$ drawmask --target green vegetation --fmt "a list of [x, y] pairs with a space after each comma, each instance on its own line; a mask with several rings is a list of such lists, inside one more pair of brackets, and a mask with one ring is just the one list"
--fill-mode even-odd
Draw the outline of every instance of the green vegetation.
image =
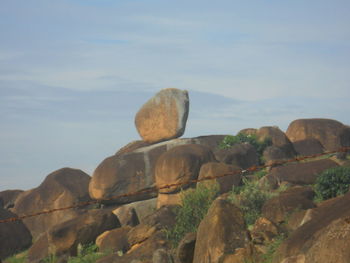
[[261, 186], [257, 180], [253, 181], [243, 177], [243, 185], [239, 187], [235, 187], [230, 193], [229, 200], [235, 204], [242, 209], [247, 226], [255, 224], [256, 219], [260, 217], [262, 208], [265, 202], [277, 194], [270, 191], [267, 186]]
[[317, 178], [316, 182], [314, 186], [314, 189], [316, 193], [316, 198], [315, 196], [316, 201], [320, 201], [332, 198], [341, 195], [345, 194], [349, 190], [350, 182], [350, 167], [336, 167], [328, 169], [320, 174]]
[[44, 259], [43, 260], [44, 263], [55, 263], [57, 262], [57, 258], [56, 255], [50, 254], [49, 256]]
[[285, 234], [280, 234], [279, 236], [275, 237], [275, 239], [269, 244], [267, 249], [267, 253], [263, 255], [263, 263], [272, 263], [274, 255], [276, 251], [281, 244], [287, 237], [287, 235]]
[[272, 141], [270, 138], [266, 138], [262, 141], [258, 140], [257, 136], [255, 135], [247, 135], [243, 133], [239, 133], [235, 136], [229, 135], [225, 137], [221, 143], [219, 144], [219, 148], [223, 149], [227, 149], [235, 145], [235, 144], [244, 143], [248, 143], [252, 145], [255, 148], [258, 155], [261, 161], [263, 157], [263, 153], [264, 151], [267, 147], [272, 145]]
[[97, 261], [98, 259], [111, 253], [112, 251], [103, 252], [99, 252], [98, 249], [97, 245], [93, 244], [81, 245], [80, 243], [78, 246], [77, 257], [72, 257], [68, 259], [68, 263], [93, 263]]
[[172, 243], [175, 248], [178, 244], [185, 235], [187, 233], [196, 232], [199, 224], [206, 214], [211, 204], [217, 195], [219, 190], [218, 184], [214, 184], [209, 186], [202, 184], [198, 184], [196, 189], [190, 189], [181, 193], [181, 201], [182, 205], [177, 209], [176, 214], [176, 222], [173, 228], [169, 229], [165, 229], [166, 236]]
[[14, 255], [6, 259], [5, 258], [5, 262], [10, 263], [25, 263], [27, 260], [27, 255], [28, 251], [24, 251], [24, 252]]

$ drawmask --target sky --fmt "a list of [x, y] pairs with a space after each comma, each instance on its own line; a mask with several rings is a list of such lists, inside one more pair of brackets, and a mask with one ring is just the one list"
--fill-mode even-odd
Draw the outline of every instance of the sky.
[[79, 168], [90, 175], [103, 159], [115, 153], [120, 147], [140, 138], [134, 125], [134, 116], [143, 104], [161, 89], [172, 87], [189, 91], [190, 110], [184, 137], [193, 137], [212, 134], [234, 134], [244, 128], [258, 128], [262, 126], [278, 126], [285, 131], [291, 121], [301, 118], [331, 118], [350, 125], [350, 2], [346, 0], [296, 0], [292, 1], [262, 0], [241, 1], [231, 0], [206, 1], [200, 0], [0, 0], [0, 191], [8, 189], [29, 189], [38, 186], [48, 174], [63, 167]]

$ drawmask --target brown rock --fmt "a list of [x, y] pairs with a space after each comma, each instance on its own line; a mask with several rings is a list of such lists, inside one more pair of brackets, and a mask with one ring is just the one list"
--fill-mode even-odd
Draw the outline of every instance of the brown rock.
[[[224, 136], [218, 135], [205, 136], [188, 139], [176, 139], [151, 145], [133, 149], [133, 145], [113, 156], [107, 158], [96, 168], [89, 187], [90, 194], [92, 198], [101, 200], [106, 199], [129, 192], [147, 190], [152, 189], [155, 185], [155, 170], [156, 162], [160, 155], [173, 148], [179, 146], [193, 143], [207, 146], [216, 149], [218, 141]], [[126, 203], [149, 199], [156, 196], [156, 192], [151, 192], [141, 195], [124, 198], [109, 200], [108, 203]]]
[[6, 209], [12, 208], [14, 205], [15, 201], [19, 195], [20, 194], [24, 191], [22, 190], [8, 190], [0, 192], [0, 208], [2, 202], [2, 207]]
[[137, 140], [129, 143], [118, 150], [115, 155], [120, 155], [132, 152], [138, 149], [152, 145], [152, 144], [146, 142], [141, 140]]
[[305, 259], [305, 262], [336, 263], [344, 263], [350, 261], [350, 226], [349, 222], [350, 214], [350, 193], [334, 200], [326, 205], [318, 207], [316, 210], [318, 210], [310, 220], [295, 230], [287, 240], [280, 246], [274, 259], [274, 262], [279, 262], [297, 255], [304, 255]]
[[49, 250], [47, 233], [45, 232], [39, 236], [35, 242], [30, 248], [28, 251], [27, 257], [27, 261], [31, 263], [38, 263], [49, 256], [50, 252]]
[[235, 206], [226, 200], [220, 199], [216, 199], [209, 209], [208, 213], [199, 225], [197, 235], [197, 239], [195, 247], [193, 263], [218, 263], [221, 258], [226, 254], [233, 254], [237, 248], [244, 248], [247, 242], [248, 235], [245, 229], [245, 225], [242, 212]]
[[318, 174], [325, 170], [331, 168], [339, 166], [337, 163], [329, 159], [322, 159], [319, 160], [302, 163], [288, 164], [290, 165], [276, 167], [272, 168], [271, 172], [266, 176], [271, 185], [276, 185], [282, 182], [288, 182], [294, 184], [303, 185], [312, 184], [316, 181]]
[[155, 233], [159, 230], [165, 228], [169, 228], [175, 224], [175, 206], [164, 206], [159, 209], [154, 213], [146, 217], [141, 224], [131, 229], [128, 234], [128, 240], [131, 246], [143, 242], [149, 238]]
[[50, 255], [54, 255], [60, 258], [66, 258], [69, 256], [77, 256], [77, 248], [78, 244], [88, 244], [94, 242], [99, 235], [106, 231], [120, 226], [117, 217], [110, 212], [111, 211], [98, 209], [100, 210], [92, 210], [88, 211], [82, 215], [57, 225], [56, 225], [40, 236], [30, 249], [28, 253], [28, 262], [42, 262], [42, 260]]
[[303, 210], [293, 213], [290, 217], [288, 221], [286, 226], [289, 231], [294, 231], [301, 226], [310, 220], [311, 220], [314, 215], [314, 214], [317, 209], [313, 208], [310, 209], [304, 210]]
[[121, 206], [113, 211], [113, 212], [118, 218], [121, 225], [124, 226], [128, 225], [129, 226], [135, 226], [139, 224], [139, 220], [135, 209], [133, 207], [127, 206]]
[[276, 161], [278, 161], [290, 159], [294, 157], [295, 156], [288, 151], [290, 150], [286, 150], [282, 147], [273, 146], [269, 146], [264, 150], [263, 154], [264, 162], [267, 164], [271, 164]]
[[293, 213], [298, 211], [316, 207], [312, 200], [313, 199], [314, 193], [311, 187], [302, 187], [298, 186], [288, 189], [287, 191], [283, 192], [278, 196], [272, 198], [267, 201], [264, 205], [262, 209], [262, 215], [269, 220], [277, 224], [287, 221], [288, 217]]
[[117, 254], [113, 254], [97, 260], [97, 263], [153, 263], [154, 252], [160, 249], [165, 249], [166, 252], [170, 248], [170, 244], [166, 239], [164, 234], [162, 231], [158, 231], [152, 235], [142, 243], [132, 246], [130, 250], [125, 254], [121, 256]]
[[286, 133], [289, 139], [293, 142], [311, 138], [316, 139], [322, 144], [326, 151], [333, 151], [345, 146], [350, 146], [350, 128], [337, 121], [329, 119], [299, 119], [292, 122], [289, 126]]
[[95, 170], [89, 186], [89, 192], [91, 197], [98, 200], [103, 200], [107, 203], [127, 203], [142, 200], [149, 199], [156, 196], [156, 192], [148, 192], [143, 194], [120, 198], [113, 198], [113, 197], [127, 193], [140, 191], [154, 188], [155, 179], [154, 178], [153, 167], [148, 164], [154, 163], [160, 154], [166, 150], [165, 146], [161, 147], [155, 148], [145, 152], [135, 152], [119, 155], [112, 156], [105, 159]]
[[103, 233], [97, 237], [96, 242], [97, 247], [98, 245], [99, 251], [111, 251], [116, 252], [120, 251], [124, 253], [125, 253], [130, 249], [130, 245], [128, 241], [128, 237], [127, 235], [131, 228], [130, 226], [126, 226], [119, 228], [110, 230]]
[[[32, 237], [29, 231], [24, 224], [20, 220], [15, 222], [1, 223], [0, 226], [0, 261], [12, 255], [16, 252], [21, 251], [29, 247], [31, 244]], [[0, 208], [0, 220], [2, 220], [10, 218], [17, 217], [17, 215], [7, 210]]]
[[184, 91], [176, 89], [164, 89], [159, 92], [146, 103], [141, 108], [136, 115], [135, 120], [135, 124], [138, 132], [144, 141], [152, 143], [153, 142], [158, 142], [175, 138], [182, 136], [185, 130], [189, 109], [189, 100], [187, 91]]
[[[164, 206], [175, 205], [181, 205], [182, 201], [182, 192], [179, 192], [171, 194], [166, 193], [162, 194], [163, 193], [159, 193], [157, 199], [157, 209], [158, 209]], [[187, 189], [183, 191], [187, 191], [190, 189]]]
[[256, 244], [262, 244], [267, 243], [272, 241], [274, 237], [278, 235], [279, 233], [277, 226], [272, 222], [266, 218], [262, 217], [259, 217], [254, 224], [253, 228], [251, 231], [251, 235], [252, 241]]
[[201, 136], [193, 138], [191, 138], [191, 143], [195, 144], [199, 144], [208, 147], [212, 152], [216, 153], [214, 152], [219, 149], [219, 145], [225, 137], [227, 135], [208, 135], [206, 136]]
[[283, 131], [282, 131], [277, 127], [265, 126], [267, 127], [262, 127], [258, 130], [256, 134], [259, 141], [263, 141], [266, 139], [271, 139], [272, 145], [266, 149], [264, 153], [264, 157], [266, 161], [273, 161], [285, 159], [289, 159], [294, 157], [296, 153], [291, 142], [288, 138]]
[[[21, 215], [31, 214], [45, 210], [60, 208], [69, 206], [81, 202], [89, 201], [90, 199], [88, 192], [88, 185], [90, 181], [90, 176], [80, 170], [68, 168], [63, 168], [52, 173], [47, 176], [40, 186], [34, 189], [21, 193], [16, 200], [13, 210], [16, 214]], [[71, 219], [75, 217], [79, 214], [79, 210], [69, 209], [71, 210], [59, 211], [54, 213], [42, 215], [25, 219], [23, 221], [30, 231], [34, 239], [51, 227], [55, 225]]]
[[[200, 145], [192, 144], [187, 144], [189, 145], [184, 145], [173, 148], [161, 155], [157, 161], [155, 170], [156, 184], [158, 188], [168, 184], [183, 183], [198, 177], [200, 168], [202, 164], [215, 160], [214, 156], [210, 149], [204, 146]], [[162, 193], [168, 193], [175, 192], [181, 189], [190, 186], [188, 185], [182, 185], [181, 187], [179, 186], [170, 187], [165, 189], [160, 189], [159, 192]]]
[[154, 251], [152, 259], [152, 263], [173, 263], [173, 260], [171, 255], [166, 249], [162, 248], [158, 248], [158, 249]]
[[251, 244], [247, 244], [246, 247], [236, 249], [235, 253], [233, 254], [226, 254], [224, 255], [222, 260], [220, 260], [220, 263], [239, 263], [256, 262], [260, 262], [259, 254], [256, 250], [254, 246]]
[[196, 240], [196, 233], [187, 233], [184, 237], [180, 242], [177, 249], [176, 256], [177, 254], [177, 259], [179, 262], [180, 263], [192, 263], [193, 261], [194, 251]]
[[293, 142], [293, 146], [299, 156], [306, 156], [323, 153], [324, 151], [322, 144], [316, 139], [310, 138], [311, 139], [306, 139]]
[[217, 151], [215, 155], [218, 161], [231, 165], [235, 165], [243, 169], [245, 169], [258, 164], [259, 163], [258, 156], [254, 147], [251, 145], [247, 143], [243, 143], [241, 144], [237, 144], [228, 149], [221, 149]]
[[118, 214], [117, 210], [122, 209], [127, 209], [131, 208], [135, 210], [136, 212], [137, 217], [140, 222], [143, 222], [144, 218], [150, 215], [156, 211], [157, 205], [157, 198], [153, 198], [153, 199], [144, 200], [135, 202], [128, 204], [126, 204], [120, 207], [113, 211], [114, 214], [118, 216]]
[[75, 256], [77, 255], [77, 248], [78, 244], [88, 244], [95, 241], [97, 237], [105, 231], [120, 227], [120, 224], [116, 216], [111, 211], [105, 210], [97, 209], [88, 211], [80, 216], [55, 226], [49, 230], [47, 235], [50, 253], [60, 256], [66, 254], [66, 255]]
[[220, 194], [225, 193], [231, 190], [233, 186], [239, 186], [241, 183], [242, 177], [241, 179], [241, 174], [237, 172], [241, 171], [241, 169], [237, 166], [225, 164], [225, 163], [210, 162], [201, 166], [198, 179], [201, 179], [214, 176], [215, 177], [236, 172], [237, 174], [224, 176], [214, 180], [210, 180], [201, 182], [196, 184], [198, 184], [211, 185], [216, 182], [219, 186], [220, 188]]
[[272, 145], [279, 147], [283, 146], [287, 144], [291, 144], [290, 140], [288, 138], [283, 131], [282, 131], [276, 126], [267, 126], [259, 128], [256, 134], [258, 138], [259, 141], [264, 141], [265, 139], [269, 139], [272, 141]]

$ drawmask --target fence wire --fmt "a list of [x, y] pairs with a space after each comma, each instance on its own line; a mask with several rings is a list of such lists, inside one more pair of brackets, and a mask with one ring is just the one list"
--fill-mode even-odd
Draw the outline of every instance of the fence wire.
[[[113, 196], [108, 198], [77, 203], [70, 206], [63, 207], [59, 208], [51, 209], [41, 211], [18, 216], [0, 220], [0, 224], [18, 221], [29, 218], [61, 211], [72, 209], [81, 208], [90, 205], [99, 204], [104, 202], [116, 200], [122, 198], [133, 196], [142, 195], [146, 193], [159, 192], [159, 190], [191, 184], [200, 182], [204, 181], [213, 180], [224, 177], [228, 176], [237, 175], [243, 175], [247, 173], [255, 172], [269, 167], [274, 167], [283, 165], [291, 163], [300, 162], [306, 160], [333, 154], [344, 152], [348, 152], [350, 149], [350, 147], [342, 147], [340, 149], [317, 154], [292, 158], [292, 159], [276, 161], [268, 164], [250, 167], [246, 169], [238, 169], [232, 172], [214, 176], [209, 176], [202, 178], [198, 179], [194, 179], [183, 182], [168, 184], [157, 187], [157, 186], [150, 188], [141, 190], [118, 195]], [[350, 224], [350, 218], [349, 221]]]

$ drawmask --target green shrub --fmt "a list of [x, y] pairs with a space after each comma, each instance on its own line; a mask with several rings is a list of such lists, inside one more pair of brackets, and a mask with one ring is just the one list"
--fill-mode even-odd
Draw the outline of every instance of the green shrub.
[[261, 169], [263, 170], [260, 170], [254, 173], [253, 176], [257, 178], [255, 179], [260, 179], [269, 173], [267, 171], [266, 169]]
[[335, 197], [339, 195], [342, 195], [348, 192], [350, 184], [350, 167], [334, 167], [336, 168], [331, 168], [323, 172], [318, 176], [315, 184], [314, 189], [316, 193], [316, 200], [324, 200]]
[[273, 262], [273, 258], [276, 251], [281, 244], [287, 237], [287, 235], [285, 234], [280, 234], [279, 236], [275, 237], [273, 241], [268, 245], [266, 254], [263, 255], [263, 263], [271, 263]]
[[247, 135], [243, 133], [239, 133], [235, 136], [229, 135], [225, 137], [221, 143], [219, 144], [219, 148], [223, 149], [227, 149], [231, 147], [236, 144], [243, 143], [248, 143], [252, 145], [256, 150], [260, 158], [261, 159], [262, 159], [263, 153], [266, 148], [267, 147], [272, 145], [272, 141], [270, 138], [266, 138], [262, 141], [258, 140], [256, 135]]
[[25, 251], [25, 252], [20, 253], [12, 256], [4, 260], [6, 261], [3, 262], [12, 263], [23, 263], [27, 261], [27, 252], [29, 251]]
[[181, 206], [176, 211], [176, 222], [173, 228], [169, 229], [164, 229], [168, 239], [172, 242], [173, 246], [176, 247], [186, 233], [196, 232], [199, 224], [206, 214], [211, 204], [217, 195], [219, 190], [218, 184], [214, 184], [210, 186], [202, 184], [198, 184], [196, 189], [190, 189], [181, 193]]
[[277, 194], [272, 192], [267, 187], [263, 186], [265, 187], [260, 186], [258, 181], [250, 181], [243, 177], [243, 185], [239, 187], [234, 187], [229, 196], [229, 200], [241, 208], [243, 212], [246, 224], [249, 226], [254, 224], [258, 217], [260, 217], [262, 208], [265, 202]]

